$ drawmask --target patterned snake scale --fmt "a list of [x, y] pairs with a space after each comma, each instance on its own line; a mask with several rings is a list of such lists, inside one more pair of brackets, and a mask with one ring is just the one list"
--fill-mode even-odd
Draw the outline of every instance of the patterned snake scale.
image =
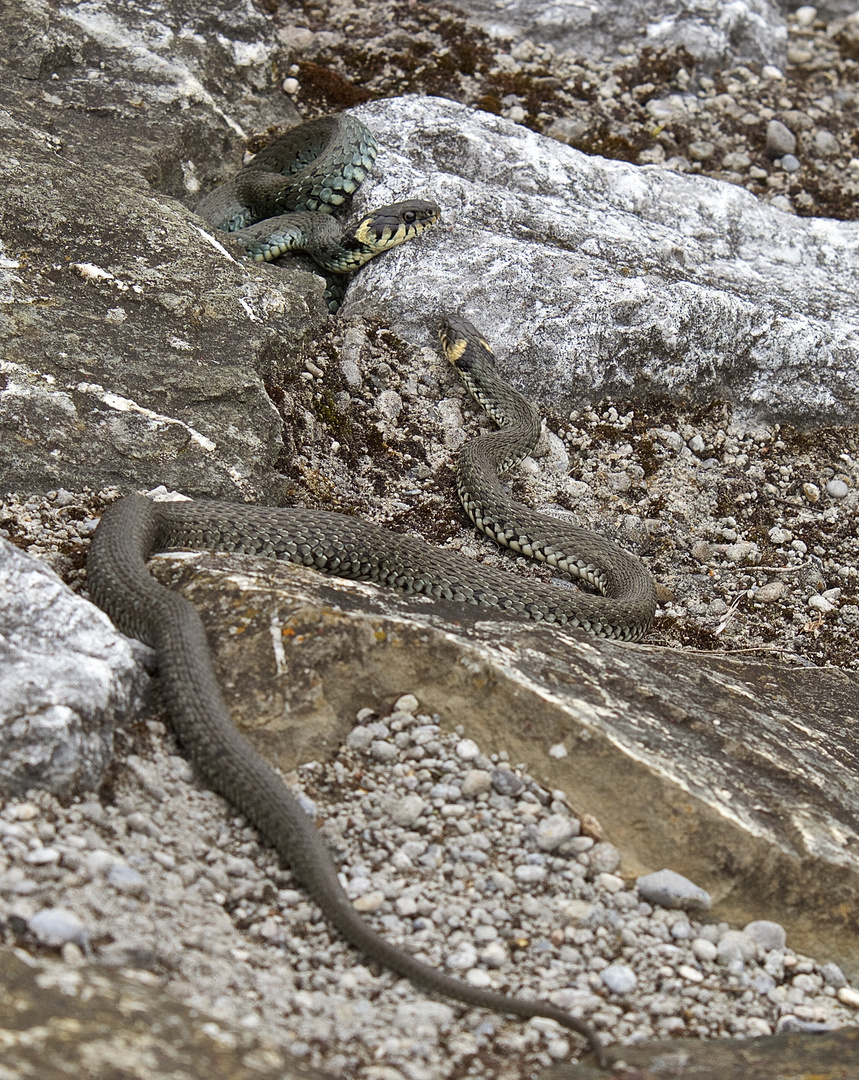
[[[152, 553], [180, 549], [238, 552], [287, 560], [341, 577], [372, 581], [410, 593], [457, 601], [518, 618], [579, 626], [597, 635], [636, 641], [648, 630], [655, 608], [655, 585], [640, 561], [594, 533], [524, 508], [505, 494], [497, 476], [530, 453], [540, 433], [538, 410], [498, 377], [490, 347], [468, 321], [449, 317], [440, 330], [442, 348], [475, 397], [501, 427], [463, 446], [456, 481], [465, 510], [477, 527], [497, 541], [589, 583], [603, 594], [598, 596], [528, 580], [386, 530], [371, 523], [332, 512], [200, 501], [158, 502], [130, 494], [106, 509], [93, 538], [88, 565], [88, 586], [91, 597], [125, 633], [153, 646], [158, 658], [161, 687], [176, 736], [204, 780], [250, 820], [290, 868], [334, 928], [360, 952], [424, 989], [470, 1005], [527, 1018], [543, 1016], [584, 1037], [601, 1065], [606, 1055], [590, 1025], [545, 1001], [521, 999], [473, 987], [422, 962], [376, 933], [355, 909], [339, 882], [337, 870], [314, 824], [278, 776], [233, 724], [216, 680], [204, 627], [191, 603], [153, 579], [145, 564]], [[316, 159], [306, 150], [299, 181], [309, 206], [329, 192], [350, 194], [347, 181], [325, 183]], [[223, 220], [246, 222], [244, 187], [234, 183], [208, 197]], [[352, 164], [352, 179], [360, 180], [375, 156], [375, 141], [359, 124], [358, 146], [373, 147], [367, 166]], [[355, 120], [345, 117], [351, 130], [347, 134], [327, 120], [328, 142], [355, 141]], [[278, 142], [281, 162], [289, 134]]]

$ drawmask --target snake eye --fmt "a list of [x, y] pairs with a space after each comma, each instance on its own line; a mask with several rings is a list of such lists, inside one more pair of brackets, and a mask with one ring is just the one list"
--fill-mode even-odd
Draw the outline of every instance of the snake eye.
[[412, 210], [408, 210], [403, 213], [403, 221], [408, 224], [412, 223], [416, 220], [417, 216], [416, 211]]

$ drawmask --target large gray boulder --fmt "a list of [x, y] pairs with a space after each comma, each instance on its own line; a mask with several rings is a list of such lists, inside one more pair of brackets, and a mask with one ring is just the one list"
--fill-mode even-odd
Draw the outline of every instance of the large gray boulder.
[[[644, 399], [655, 393], [704, 403], [714, 398], [733, 401], [741, 414], [803, 425], [854, 419], [859, 405], [859, 223], [797, 218], [763, 203], [739, 187], [654, 166], [641, 167], [589, 156], [503, 119], [447, 101], [414, 97], [363, 105], [355, 112], [380, 135], [384, 149], [376, 165], [384, 177], [371, 196], [412, 189], [440, 202], [446, 222], [453, 226], [402, 253], [403, 272], [392, 282], [380, 262], [368, 264], [351, 291], [343, 315], [389, 312], [400, 333], [414, 343], [431, 342], [439, 315], [449, 311], [467, 316], [489, 337], [506, 368], [533, 399], [562, 408], [607, 396]], [[670, 102], [672, 109], [697, 108], [695, 97]], [[358, 205], [366, 205], [370, 195], [361, 191]]]
[[[201, 7], [195, 18], [166, 11], [156, 33], [148, 10], [132, 5], [80, 5], [62, 10], [31, 0], [0, 13], [0, 41], [4, 51], [3, 154], [1, 169], [5, 214], [0, 230], [5, 382], [0, 409], [0, 469], [4, 490], [45, 491], [49, 489], [166, 484], [234, 499], [282, 500], [285, 483], [276, 463], [293, 436], [282, 431], [294, 399], [283, 391], [280, 416], [268, 393], [295, 369], [297, 355], [325, 321], [317, 277], [272, 275], [230, 252], [205, 224], [163, 191], [195, 201], [202, 189], [237, 169], [243, 143], [253, 123], [280, 122], [296, 114], [283, 94], [270, 94], [277, 51], [270, 24], [249, 4], [237, 24]], [[241, 93], [228, 106], [221, 93], [231, 84], [263, 97], [255, 106]], [[32, 96], [33, 80], [40, 80], [46, 92]]]

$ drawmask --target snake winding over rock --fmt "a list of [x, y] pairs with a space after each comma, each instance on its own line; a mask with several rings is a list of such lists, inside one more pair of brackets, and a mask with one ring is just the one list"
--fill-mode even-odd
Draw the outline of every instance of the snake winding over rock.
[[[155, 552], [184, 549], [238, 552], [284, 559], [342, 577], [373, 581], [402, 590], [461, 602], [520, 618], [579, 626], [599, 636], [636, 640], [646, 632], [655, 610], [655, 586], [641, 562], [597, 534], [529, 510], [506, 495], [497, 476], [530, 453], [541, 431], [538, 411], [498, 376], [490, 347], [468, 321], [449, 317], [440, 330], [443, 350], [470, 390], [501, 428], [462, 447], [456, 482], [464, 506], [475, 525], [499, 543], [543, 561], [599, 589], [600, 597], [528, 580], [469, 560], [359, 519], [325, 511], [197, 501], [157, 503], [137, 494], [125, 497], [106, 509], [95, 533], [88, 562], [88, 588], [93, 600], [109, 614], [120, 630], [149, 644], [157, 653], [161, 686], [178, 740], [207, 783], [246, 816], [278, 852], [330, 922], [356, 949], [422, 988], [471, 1005], [526, 1018], [549, 1017], [587, 1040], [601, 1065], [606, 1061], [600, 1041], [590, 1025], [545, 1001], [527, 1000], [479, 989], [428, 966], [376, 933], [355, 909], [342, 887], [334, 864], [314, 824], [278, 776], [233, 725], [217, 683], [203, 625], [192, 604], [152, 579], [145, 562]], [[351, 173], [330, 177], [310, 154], [298, 128], [300, 170], [283, 164], [284, 139], [277, 153], [262, 152], [263, 163], [291, 173], [307, 207], [339, 205], [356, 186], [375, 155], [375, 140], [356, 120], [346, 117], [348, 132], [326, 120], [328, 143], [357, 138], [362, 158], [350, 157]], [[247, 232], [247, 219], [284, 206], [274, 182], [256, 162], [204, 203], [204, 209]], [[375, 231], [371, 214], [354, 233], [359, 244]], [[391, 232], [386, 246], [406, 240]], [[311, 130], [316, 140], [322, 123], [313, 121]], [[264, 171], [264, 182], [246, 173]], [[257, 185], [266, 192], [256, 204]], [[256, 236], [271, 228], [265, 221]]]

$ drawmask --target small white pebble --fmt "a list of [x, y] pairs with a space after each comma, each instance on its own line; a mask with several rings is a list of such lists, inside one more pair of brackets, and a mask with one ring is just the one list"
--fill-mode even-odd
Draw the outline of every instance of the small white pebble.
[[772, 1035], [773, 1030], [770, 1024], [762, 1018], [758, 1017], [750, 1017], [746, 1020], [748, 1035], [755, 1037], [759, 1037]]
[[835, 605], [830, 602], [823, 596], [819, 594], [813, 594], [808, 601], [808, 607], [821, 613], [826, 614], [831, 612], [835, 609]]
[[622, 964], [613, 964], [606, 967], [600, 974], [601, 980], [612, 993], [623, 994], [631, 992], [636, 987], [637, 977], [630, 966]]
[[414, 793], [404, 797], [397, 802], [391, 810], [390, 815], [395, 824], [405, 828], [412, 827], [427, 807], [424, 799]]
[[57, 947], [70, 942], [80, 945], [86, 945], [89, 935], [83, 923], [72, 911], [61, 907], [43, 909], [32, 916], [27, 923], [28, 929], [42, 944]]
[[690, 982], [699, 983], [703, 981], [704, 975], [697, 969], [689, 965], [683, 965], [678, 968], [678, 974], [683, 978]]
[[836, 995], [839, 1001], [844, 1004], [854, 1008], [859, 1008], [859, 991], [851, 987], [847, 986], [839, 989]]
[[463, 796], [469, 797], [473, 797], [490, 791], [492, 784], [491, 774], [484, 770], [473, 769], [466, 774], [463, 780], [461, 790]]
[[469, 739], [462, 739], [456, 746], [456, 755], [463, 760], [468, 761], [472, 760], [478, 756], [480, 752], [479, 748], [473, 740]]
[[849, 492], [848, 486], [843, 480], [833, 479], [826, 484], [826, 491], [832, 498], [841, 499], [845, 498]]
[[758, 588], [755, 594], [755, 600], [761, 603], [771, 603], [775, 602], [781, 598], [785, 591], [785, 583], [779, 580], [773, 580]]
[[103, 849], [97, 849], [87, 854], [85, 862], [87, 870], [92, 877], [96, 876], [104, 873], [117, 862], [116, 856]]
[[620, 893], [625, 887], [625, 883], [622, 877], [608, 872], [601, 872], [596, 876], [595, 881], [596, 886], [612, 894]]
[[568, 751], [563, 743], [558, 743], [550, 747], [548, 751], [549, 756], [558, 759], [562, 759], [568, 755]]
[[284, 92], [290, 95], [294, 95], [298, 93], [299, 87], [298, 80], [292, 77], [288, 77], [282, 83]]
[[717, 946], [712, 942], [703, 938], [696, 938], [692, 944], [692, 951], [698, 960], [704, 962], [711, 962], [715, 960], [718, 954]]
[[32, 849], [25, 857], [25, 862], [34, 865], [49, 865], [58, 863], [60, 858], [60, 853], [55, 848], [45, 847]]
[[414, 715], [419, 707], [419, 700], [412, 694], [406, 694], [398, 698], [394, 705], [395, 711], [402, 712]]
[[547, 871], [545, 867], [537, 865], [527, 864], [517, 866], [514, 870], [514, 875], [517, 880], [524, 883], [536, 883], [544, 881], [547, 875]]
[[353, 906], [355, 910], [361, 913], [373, 913], [377, 911], [385, 901], [385, 896], [383, 892], [379, 891], [374, 891], [359, 897], [353, 901]]

